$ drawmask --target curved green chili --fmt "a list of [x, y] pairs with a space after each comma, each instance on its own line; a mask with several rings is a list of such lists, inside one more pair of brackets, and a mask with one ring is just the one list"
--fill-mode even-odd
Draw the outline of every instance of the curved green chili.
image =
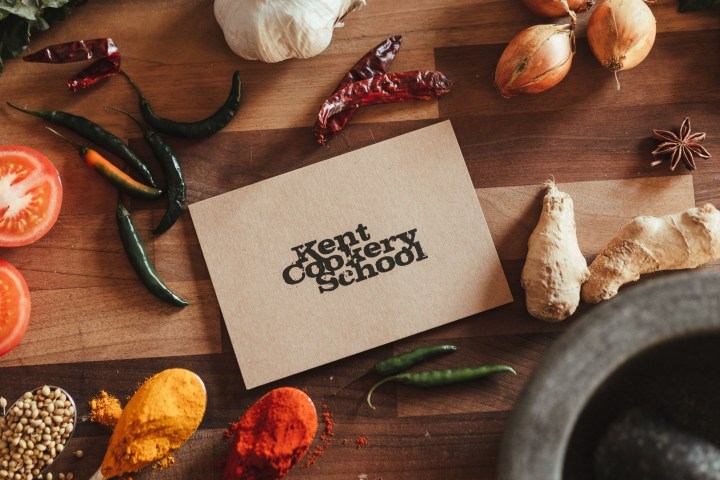
[[373, 371], [384, 377], [403, 371], [421, 362], [440, 355], [454, 352], [458, 349], [455, 345], [438, 345], [418, 347], [412, 350], [398, 354], [376, 363], [370, 371], [364, 373], [345, 384], [331, 395], [335, 395], [356, 381]]
[[225, 127], [232, 119], [239, 109], [241, 98], [241, 87], [240, 74], [237, 70], [233, 75], [230, 93], [223, 105], [215, 112], [205, 119], [194, 122], [180, 122], [160, 117], [155, 114], [142, 92], [134, 81], [123, 69], [122, 72], [135, 90], [139, 98], [141, 114], [146, 122], [152, 127], [159, 132], [175, 136], [189, 138], [201, 138], [210, 136]]
[[162, 195], [162, 190], [142, 184], [125, 173], [95, 150], [72, 141], [50, 127], [45, 127], [50, 131], [68, 143], [75, 147], [81, 158], [85, 161], [88, 166], [96, 171], [118, 189], [134, 197], [145, 199], [155, 199]]
[[419, 347], [407, 352], [402, 353], [376, 363], [374, 367], [374, 371], [383, 376], [389, 376], [400, 372], [418, 363], [439, 355], [455, 352], [458, 348], [453, 345], [437, 345], [429, 346]]
[[375, 409], [371, 402], [371, 396], [377, 388], [386, 383], [394, 381], [408, 385], [422, 388], [426, 388], [463, 382], [485, 377], [494, 373], [507, 372], [516, 374], [515, 370], [511, 367], [506, 365], [481, 365], [483, 366], [446, 369], [414, 373], [401, 373], [386, 378], [373, 385], [369, 391], [366, 398], [368, 404], [371, 408]]
[[142, 240], [132, 219], [129, 212], [118, 198], [116, 217], [120, 235], [124, 248], [132, 266], [138, 276], [147, 289], [156, 296], [170, 305], [181, 307], [189, 304], [173, 292], [163, 281], [159, 276], [149, 259]]
[[103, 128], [97, 124], [84, 117], [61, 111], [39, 111], [29, 110], [15, 105], [9, 102], [5, 102], [11, 107], [17, 110], [43, 119], [47, 121], [64, 127], [69, 129], [88, 140], [93, 142], [124, 159], [139, 175], [153, 187], [157, 186], [147, 166], [128, 146], [123, 140]]
[[147, 143], [149, 144], [161, 166], [166, 180], [166, 191], [168, 195], [168, 206], [158, 225], [153, 231], [156, 234], [161, 234], [168, 230], [177, 220], [181, 215], [185, 207], [186, 197], [186, 187], [181, 168], [173, 151], [155, 132], [129, 113], [111, 106], [109, 108], [124, 114], [133, 120], [140, 128]]

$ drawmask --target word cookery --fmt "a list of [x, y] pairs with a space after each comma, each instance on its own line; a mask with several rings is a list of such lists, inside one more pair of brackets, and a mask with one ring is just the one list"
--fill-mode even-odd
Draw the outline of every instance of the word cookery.
[[396, 266], [402, 267], [428, 258], [416, 236], [417, 232], [416, 228], [373, 242], [366, 226], [359, 224], [356, 229], [321, 241], [315, 240], [290, 248], [297, 256], [297, 260], [283, 270], [283, 280], [290, 285], [296, 285], [308, 278], [314, 279], [318, 285], [320, 293], [333, 291], [340, 286], [348, 286], [393, 270]]

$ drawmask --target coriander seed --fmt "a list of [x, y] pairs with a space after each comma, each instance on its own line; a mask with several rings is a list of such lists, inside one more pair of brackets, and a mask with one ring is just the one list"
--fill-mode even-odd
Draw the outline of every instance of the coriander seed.
[[[42, 470], [53, 463], [55, 458], [69, 438], [73, 430], [75, 419], [75, 407], [61, 389], [44, 386], [33, 391], [27, 392], [0, 419], [0, 479], [19, 480], [29, 480], [36, 479], [53, 480], [52, 474], [42, 475]], [[7, 405], [6, 401], [0, 403], [4, 411]]]

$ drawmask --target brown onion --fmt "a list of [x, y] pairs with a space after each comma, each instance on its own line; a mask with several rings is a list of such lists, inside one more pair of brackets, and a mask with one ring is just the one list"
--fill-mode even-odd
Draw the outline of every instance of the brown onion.
[[590, 47], [593, 53], [603, 66], [612, 72], [631, 69], [639, 64], [648, 54], [653, 46], [656, 34], [656, 22], [653, 13], [643, 0], [607, 0], [598, 6], [591, 15], [587, 27], [587, 36]]
[[563, 79], [569, 71], [575, 51], [575, 38], [572, 28], [568, 25], [538, 25], [527, 28], [516, 35], [506, 47], [499, 60], [495, 74], [495, 83], [501, 94], [505, 97], [526, 93], [538, 93], [553, 87]]
[[536, 14], [539, 15], [552, 18], [564, 16], [568, 14], [568, 9], [578, 13], [586, 11], [594, 5], [595, 0], [522, 0], [526, 7]]

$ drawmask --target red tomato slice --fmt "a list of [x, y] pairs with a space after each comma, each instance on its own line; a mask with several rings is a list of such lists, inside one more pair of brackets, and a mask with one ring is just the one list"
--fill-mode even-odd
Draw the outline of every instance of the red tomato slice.
[[30, 315], [31, 305], [30, 294], [26, 283], [22, 275], [16, 268], [6, 261], [0, 259], [0, 356], [6, 354], [16, 346], [24, 336], [28, 326]]
[[28, 147], [13, 145], [0, 146], [0, 247], [12, 247], [30, 244], [45, 235], [56, 222], [62, 204], [62, 187], [58, 173], [54, 166], [45, 155]]

